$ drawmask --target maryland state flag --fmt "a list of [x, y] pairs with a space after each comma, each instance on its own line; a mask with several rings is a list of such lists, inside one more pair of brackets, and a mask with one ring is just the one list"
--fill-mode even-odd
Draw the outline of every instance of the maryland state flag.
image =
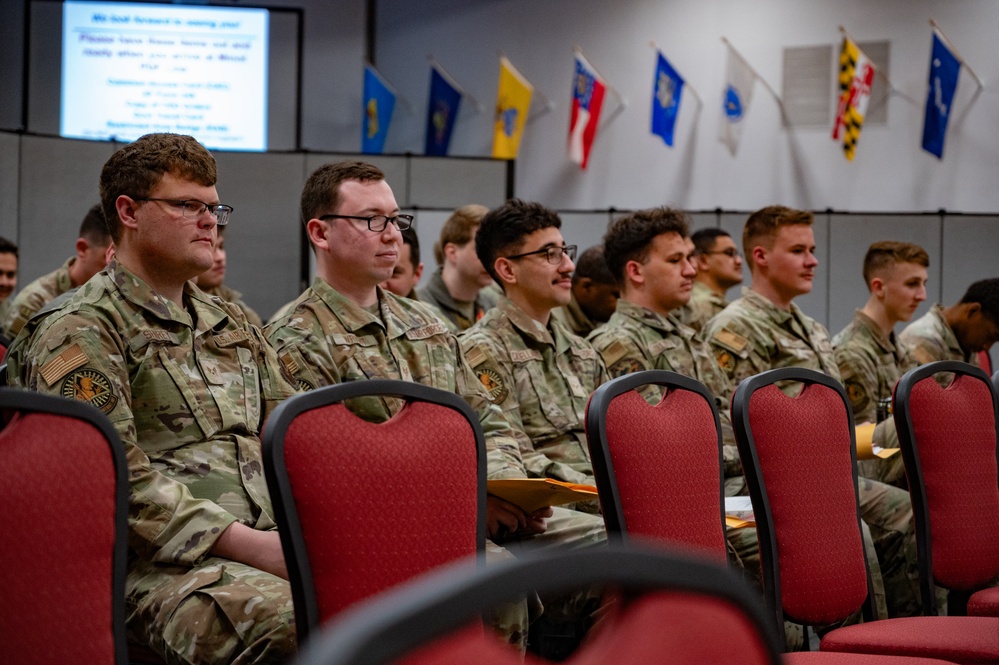
[[493, 157], [501, 159], [516, 159], [533, 93], [533, 87], [513, 66], [506, 57], [501, 56], [499, 79], [494, 127]]
[[832, 138], [837, 141], [842, 140], [844, 153], [847, 159], [853, 161], [857, 143], [869, 102], [875, 74], [875, 68], [873, 64], [854, 42], [848, 38], [844, 38], [840, 59], [840, 98]]
[[364, 110], [362, 128], [362, 154], [381, 154], [384, 149], [384, 145], [395, 104], [396, 96], [381, 78], [373, 67], [366, 65], [364, 75]]
[[437, 67], [433, 65], [432, 69], [425, 142], [425, 155], [447, 156], [450, 141], [462, 95], [460, 89], [451, 83]]

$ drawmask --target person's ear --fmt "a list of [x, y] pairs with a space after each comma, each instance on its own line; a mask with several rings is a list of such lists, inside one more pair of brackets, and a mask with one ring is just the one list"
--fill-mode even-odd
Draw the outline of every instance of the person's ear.
[[314, 217], [307, 222], [306, 227], [310, 242], [315, 246], [317, 250], [321, 250], [328, 251], [330, 245], [328, 237], [330, 225], [325, 221]]

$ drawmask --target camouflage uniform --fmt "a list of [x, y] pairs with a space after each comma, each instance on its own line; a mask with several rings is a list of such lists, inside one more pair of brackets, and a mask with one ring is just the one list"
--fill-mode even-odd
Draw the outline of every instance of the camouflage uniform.
[[[371, 313], [348, 299], [319, 277], [283, 316], [271, 322], [264, 330], [280, 359], [297, 380], [299, 387], [306, 390], [342, 382], [380, 378], [407, 380], [462, 395], [479, 415], [486, 441], [489, 478], [527, 477], [519, 455], [525, 436], [512, 428], [502, 412], [490, 401], [461, 354], [457, 340], [424, 304], [404, 299], [378, 287], [379, 313]], [[578, 546], [604, 541], [603, 520], [558, 508], [545, 534], [528, 539], [535, 546], [563, 545]], [[514, 604], [494, 613], [494, 625], [510, 642], [526, 645], [528, 613], [527, 604]], [[372, 422], [386, 421], [402, 405], [397, 399], [363, 398], [350, 401], [351, 411]], [[501, 548], [491, 544], [486, 549], [490, 563], [510, 555]], [[512, 539], [502, 543], [510, 547]]]
[[[901, 341], [909, 347], [917, 363], [921, 365], [940, 360], [954, 360], [968, 363], [976, 367], [981, 367], [976, 353], [965, 353], [958, 341], [954, 332], [945, 319], [943, 306], [935, 303], [928, 313], [908, 325], [899, 336]], [[953, 378], [952, 373], [938, 373], [933, 377], [942, 386], [948, 386]]]
[[211, 289], [203, 291], [209, 295], [216, 296], [237, 306], [243, 313], [249, 323], [259, 328], [263, 328], [263, 322], [259, 315], [243, 301], [241, 293], [223, 284]]
[[585, 434], [585, 410], [590, 394], [609, 377], [595, 348], [586, 341], [574, 335], [557, 319], [552, 318], [547, 328], [532, 318], [507, 298], [503, 298], [478, 324], [461, 336], [461, 344], [470, 365], [488, 391], [490, 397], [505, 413], [515, 428], [524, 432], [530, 440], [522, 451], [523, 467], [530, 477], [548, 477], [568, 482], [594, 484], [593, 472]]
[[[828, 333], [824, 327], [806, 315], [793, 302], [789, 311], [778, 307], [762, 295], [744, 286], [742, 296], [709, 322], [703, 334], [713, 350], [717, 362], [727, 376], [732, 392], [743, 379], [767, 370], [785, 367], [800, 367], [821, 371], [841, 381]], [[861, 516], [870, 529], [884, 582], [890, 616], [911, 616], [920, 614], [918, 579], [919, 574], [911, 506], [907, 492], [896, 487], [861, 477], [858, 486]], [[872, 565], [872, 577], [878, 566]]]
[[[832, 339], [836, 361], [852, 407], [855, 424], [877, 423], [877, 406], [880, 399], [891, 398], [894, 385], [902, 375], [917, 364], [906, 346], [900, 343], [894, 333], [885, 336], [875, 322], [858, 309], [851, 323]], [[876, 459], [858, 461], [858, 470], [863, 476], [894, 485], [907, 490], [904, 467], [900, 453], [886, 460]], [[877, 424], [872, 441], [883, 448], [898, 448], [899, 444], [893, 418], [888, 417]]]
[[486, 290], [480, 289], [475, 301], [471, 303], [460, 303], [453, 298], [447, 288], [442, 276], [442, 268], [438, 268], [430, 277], [427, 285], [418, 290], [420, 301], [434, 306], [444, 315], [444, 319], [455, 326], [458, 332], [467, 330], [482, 318], [484, 314], [496, 304], [495, 298]]
[[20, 331], [28, 320], [47, 303], [61, 294], [70, 290], [73, 286], [69, 271], [70, 266], [77, 260], [74, 255], [66, 261], [60, 268], [37, 279], [27, 285], [15, 296], [11, 298], [10, 308], [2, 323], [2, 329], [13, 339]]
[[591, 320], [581, 308], [574, 294], [573, 293], [570, 303], [564, 306], [555, 308], [551, 312], [551, 316], [558, 319], [576, 335], [584, 338], [600, 324]]
[[184, 288], [184, 309], [158, 295], [128, 270], [114, 261], [59, 309], [30, 319], [8, 355], [8, 377], [12, 385], [87, 401], [107, 414], [125, 445], [130, 480], [129, 559], [126, 595], [129, 638], [148, 644], [170, 663], [278, 662], [295, 651], [293, 606], [289, 585], [285, 580], [249, 566], [210, 555], [217, 538], [235, 521], [262, 531], [276, 528], [262, 468], [259, 434], [264, 419], [279, 402], [295, 392], [284, 378], [275, 354], [257, 329], [247, 325], [239, 309], [204, 294], [189, 282]]
[[692, 287], [690, 301], [682, 310], [685, 314], [680, 317], [682, 322], [699, 332], [705, 327], [708, 321], [723, 310], [728, 304], [724, 296], [716, 293], [705, 284], [699, 281], [695, 280]]

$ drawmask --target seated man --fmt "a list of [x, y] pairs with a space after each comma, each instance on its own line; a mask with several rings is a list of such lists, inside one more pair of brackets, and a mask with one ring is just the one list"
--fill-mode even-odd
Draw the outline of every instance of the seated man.
[[148, 645], [170, 663], [272, 663], [287, 660], [295, 650], [293, 606], [285, 565], [262, 468], [259, 432], [271, 409], [294, 392], [270, 346], [235, 306], [202, 293], [189, 281], [212, 266], [217, 224], [226, 224], [232, 208], [218, 203], [215, 159], [190, 136], [151, 133], [120, 149], [105, 163], [99, 180], [102, 204], [118, 254], [114, 261], [59, 308], [29, 320], [9, 353], [8, 380], [14, 386], [85, 400], [108, 415], [125, 445], [130, 486], [128, 575], [125, 589], [129, 638]]
[[691, 237], [695, 249], [694, 256], [696, 274], [689, 303], [682, 311], [686, 314], [680, 320], [699, 332], [709, 320], [724, 309], [727, 304], [726, 295], [728, 290], [742, 282], [742, 268], [743, 262], [735, 242], [727, 231], [719, 228], [707, 228], [696, 231]]
[[216, 245], [214, 249], [214, 259], [212, 267], [207, 271], [195, 278], [195, 283], [201, 290], [210, 295], [216, 296], [237, 306], [244, 314], [248, 322], [258, 327], [262, 327], [263, 323], [259, 315], [242, 300], [242, 294], [224, 284], [227, 265], [227, 257], [225, 246], [224, 231], [226, 227], [218, 227], [218, 235]]
[[88, 210], [81, 224], [75, 246], [76, 253], [56, 270], [35, 280], [22, 289], [12, 301], [8, 315], [3, 322], [3, 328], [11, 338], [17, 335], [28, 319], [48, 303], [63, 293], [80, 286], [104, 268], [107, 263], [106, 257], [111, 240], [100, 203]]
[[414, 300], [419, 300], [416, 291], [416, 287], [422, 276], [424, 266], [420, 259], [420, 248], [418, 236], [414, 228], [410, 227], [400, 231], [402, 240], [399, 257], [390, 278], [381, 284], [382, 288], [391, 292], [396, 295]]
[[[18, 248], [16, 244], [6, 238], [0, 237], [0, 321], [5, 320], [9, 314], [13, 300], [12, 295], [17, 286], [18, 266]], [[0, 334], [5, 335], [9, 334], [4, 330], [0, 330]]]
[[[280, 359], [305, 390], [342, 382], [379, 378], [411, 381], [462, 395], [479, 415], [486, 441], [488, 478], [527, 478], [521, 455], [523, 433], [513, 429], [503, 413], [491, 403], [461, 354], [457, 339], [424, 304], [394, 295], [378, 286], [390, 277], [398, 259], [401, 242], [400, 227], [409, 227], [412, 217], [400, 214], [394, 195], [381, 170], [364, 162], [343, 162], [322, 166], [308, 178], [302, 193], [301, 211], [316, 258], [317, 275], [311, 287], [296, 300], [287, 313], [268, 324], [265, 331]], [[606, 539], [601, 519], [563, 509], [546, 508], [530, 515], [514, 505], [492, 496], [487, 499], [488, 535], [493, 542], [509, 545], [522, 540], [537, 544], [585, 545]], [[350, 409], [362, 417], [375, 422], [388, 419], [394, 412], [396, 400], [368, 399], [351, 400]], [[496, 627], [509, 641], [525, 645], [527, 617], [512, 610], [496, 615]], [[501, 548], [491, 548], [491, 556], [505, 556]]]
[[[802, 367], [823, 372], [841, 381], [828, 333], [823, 326], [803, 313], [793, 301], [797, 297], [810, 292], [816, 266], [813, 215], [809, 212], [771, 205], [750, 215], [743, 231], [743, 249], [751, 270], [751, 287], [743, 289], [743, 295], [710, 321], [703, 333], [729, 383], [730, 394], [743, 379], [766, 370], [784, 367]], [[920, 614], [919, 577], [911, 507], [907, 491], [862, 477], [859, 486], [861, 516], [870, 528], [877, 554], [883, 576], [889, 616], [912, 616]]]
[[614, 312], [619, 294], [619, 286], [608, 269], [602, 246], [594, 246], [584, 251], [579, 258], [572, 276], [571, 300], [567, 305], [555, 308], [552, 314], [579, 336], [584, 338], [597, 327], [608, 320]]
[[[929, 257], [924, 249], [911, 243], [883, 241], [871, 245], [864, 258], [863, 276], [871, 293], [867, 303], [855, 312], [852, 322], [832, 339], [836, 361], [850, 400], [856, 425], [876, 423], [870, 442], [884, 448], [898, 448], [899, 444], [894, 422], [888, 410], [895, 384], [903, 374], [917, 365], [907, 346], [897, 340], [893, 329], [896, 323], [910, 320], [920, 303], [926, 299], [926, 286]], [[902, 456], [898, 453], [887, 459], [858, 460], [858, 470], [863, 476], [908, 489]]]

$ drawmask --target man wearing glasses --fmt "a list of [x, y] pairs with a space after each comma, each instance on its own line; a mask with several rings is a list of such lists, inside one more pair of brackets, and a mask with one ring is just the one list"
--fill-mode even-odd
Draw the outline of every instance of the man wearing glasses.
[[203, 293], [189, 281], [212, 266], [218, 225], [227, 224], [232, 208], [217, 202], [215, 159], [190, 136], [151, 133], [117, 151], [104, 166], [100, 178], [101, 205], [116, 247], [116, 258], [66, 302], [29, 320], [8, 354], [8, 378], [12, 385], [86, 401], [106, 413], [126, 448], [130, 489], [127, 590], [128, 636], [149, 646], [170, 663], [284, 662], [295, 650], [293, 605], [286, 570], [262, 468], [259, 432], [272, 407], [295, 392], [270, 346], [235, 306]]
[[690, 301], [684, 310], [682, 318], [686, 324], [699, 332], [709, 320], [727, 307], [726, 291], [742, 282], [742, 259], [736, 244], [727, 231], [719, 228], [706, 228], [695, 232], [691, 237], [695, 249], [694, 258], [696, 271]]
[[[426, 304], [394, 295], [379, 286], [392, 275], [402, 247], [401, 231], [411, 227], [413, 216], [401, 214], [393, 193], [380, 170], [364, 162], [341, 162], [322, 166], [308, 178], [301, 196], [301, 214], [316, 256], [317, 276], [311, 287], [264, 330], [280, 358], [304, 390], [337, 383], [379, 378], [411, 381], [461, 395], [479, 415], [486, 441], [489, 478], [527, 477], [518, 460], [524, 434], [513, 429], [503, 413], [491, 403], [463, 357], [456, 338]], [[591, 516], [565, 516], [572, 511], [543, 508], [532, 515], [491, 495], [487, 501], [488, 560], [511, 556], [494, 544], [525, 540], [554, 544], [584, 545], [605, 539], [602, 520]], [[495, 610], [492, 624], [508, 641], [525, 647], [528, 619], [526, 602]], [[385, 421], [395, 412], [394, 400], [364, 398], [351, 400], [350, 409], [365, 420]]]

